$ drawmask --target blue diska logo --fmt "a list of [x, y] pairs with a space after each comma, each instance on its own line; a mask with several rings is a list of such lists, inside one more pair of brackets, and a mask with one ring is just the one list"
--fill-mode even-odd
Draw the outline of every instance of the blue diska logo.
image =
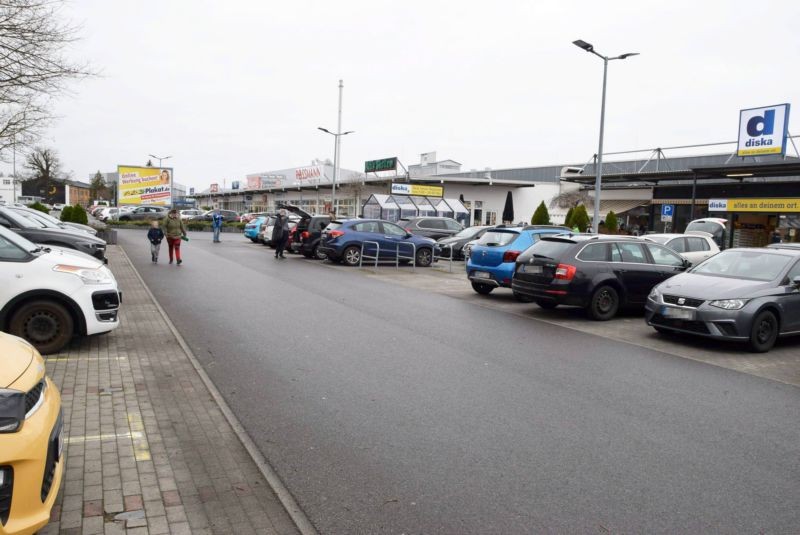
[[[774, 129], [775, 109], [765, 111], [763, 116], [756, 115], [748, 120], [746, 127], [747, 134], [752, 138], [756, 138], [762, 136], [768, 136], [773, 135]], [[773, 144], [771, 139], [750, 139], [744, 144], [748, 147], [755, 146], [768, 146]]]

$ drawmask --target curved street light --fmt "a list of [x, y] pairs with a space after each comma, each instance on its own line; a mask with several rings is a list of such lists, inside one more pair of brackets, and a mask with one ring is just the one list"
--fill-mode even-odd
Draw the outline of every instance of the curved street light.
[[599, 145], [597, 156], [597, 167], [596, 171], [594, 209], [592, 227], [595, 234], [598, 234], [602, 175], [604, 126], [606, 94], [607, 76], [608, 61], [627, 59], [640, 53], [626, 53], [612, 57], [607, 57], [595, 51], [593, 45], [585, 41], [579, 39], [572, 42], [578, 47], [601, 58], [604, 64], [602, 94]]

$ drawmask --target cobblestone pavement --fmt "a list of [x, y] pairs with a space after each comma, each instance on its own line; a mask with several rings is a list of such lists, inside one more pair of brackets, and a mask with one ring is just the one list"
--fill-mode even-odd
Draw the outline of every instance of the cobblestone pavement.
[[293, 534], [299, 531], [238, 437], [123, 253], [117, 246], [109, 246], [110, 265], [122, 289], [121, 326], [110, 334], [74, 340], [63, 352], [46, 358], [47, 371], [61, 390], [66, 426], [66, 470], [50, 524], [40, 533], [89, 534], [238, 533]]

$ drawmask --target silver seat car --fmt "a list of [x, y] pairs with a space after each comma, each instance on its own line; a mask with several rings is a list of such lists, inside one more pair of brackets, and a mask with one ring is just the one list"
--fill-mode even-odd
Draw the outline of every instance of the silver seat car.
[[683, 332], [716, 339], [746, 342], [753, 352], [766, 352], [772, 348], [778, 337], [800, 334], [800, 249], [756, 248], [738, 248], [723, 251], [684, 273], [675, 276], [654, 287], [646, 302], [646, 322], [660, 332]]

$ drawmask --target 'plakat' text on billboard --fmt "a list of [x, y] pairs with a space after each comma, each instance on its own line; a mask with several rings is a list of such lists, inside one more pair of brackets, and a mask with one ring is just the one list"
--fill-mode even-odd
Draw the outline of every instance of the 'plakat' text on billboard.
[[119, 175], [118, 200], [118, 205], [159, 205], [168, 206], [172, 204], [172, 178], [173, 172], [172, 168], [162, 168], [127, 166], [121, 166], [117, 167]]

